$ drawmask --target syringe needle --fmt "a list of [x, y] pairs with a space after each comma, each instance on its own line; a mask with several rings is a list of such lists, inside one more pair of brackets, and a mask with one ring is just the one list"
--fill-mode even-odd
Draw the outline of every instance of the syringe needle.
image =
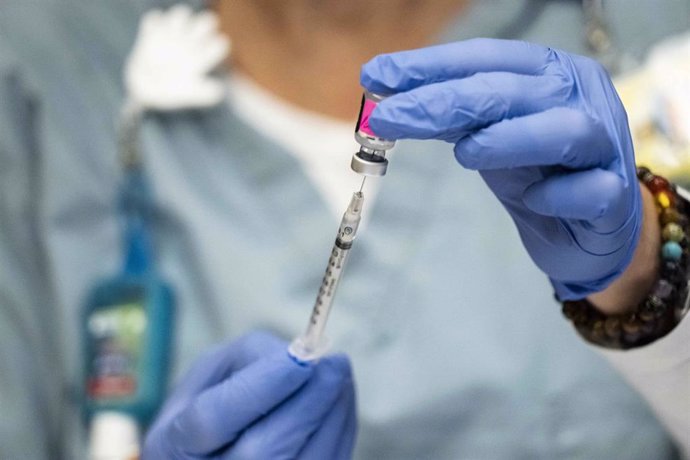
[[362, 192], [363, 188], [364, 185], [366, 180], [366, 176], [364, 177], [359, 190], [360, 194]]

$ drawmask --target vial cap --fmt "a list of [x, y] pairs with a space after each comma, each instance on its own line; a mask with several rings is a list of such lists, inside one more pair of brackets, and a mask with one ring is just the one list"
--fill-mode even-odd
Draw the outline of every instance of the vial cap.
[[388, 160], [385, 157], [359, 152], [352, 156], [351, 165], [351, 169], [359, 174], [367, 176], [382, 176], [386, 174], [388, 164]]

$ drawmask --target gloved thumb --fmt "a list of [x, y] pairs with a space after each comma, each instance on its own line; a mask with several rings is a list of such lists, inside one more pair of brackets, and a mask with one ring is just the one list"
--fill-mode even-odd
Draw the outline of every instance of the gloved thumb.
[[622, 227], [630, 213], [628, 208], [630, 193], [622, 178], [612, 172], [598, 168], [589, 170], [553, 175], [528, 187], [523, 194], [523, 202], [532, 211], [542, 215], [570, 220], [586, 221], [587, 227], [598, 233], [603, 234], [614, 232]]

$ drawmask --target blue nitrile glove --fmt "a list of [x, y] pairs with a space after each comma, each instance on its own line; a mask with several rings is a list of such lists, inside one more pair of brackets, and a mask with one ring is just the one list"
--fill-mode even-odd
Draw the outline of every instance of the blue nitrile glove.
[[223, 459], [350, 459], [354, 443], [356, 427], [355, 397], [350, 366], [345, 355], [324, 356], [317, 364], [299, 365], [288, 356], [286, 343], [266, 333], [253, 333], [231, 343], [216, 348], [201, 357], [174, 391], [147, 435], [142, 460]]
[[641, 201], [626, 113], [605, 70], [593, 60], [525, 42], [484, 39], [467, 41], [378, 56], [363, 66], [361, 80], [363, 86], [373, 92], [393, 95], [379, 104], [370, 118], [371, 129], [382, 138], [441, 139], [455, 144], [455, 157], [464, 167], [477, 170], [511, 215], [516, 224], [523, 242], [534, 261], [551, 279], [561, 300], [581, 298], [603, 289], [626, 269], [636, 248], [641, 226]]

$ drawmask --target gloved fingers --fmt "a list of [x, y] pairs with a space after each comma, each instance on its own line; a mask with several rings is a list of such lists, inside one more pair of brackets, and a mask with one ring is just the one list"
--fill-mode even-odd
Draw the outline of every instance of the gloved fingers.
[[234, 372], [245, 367], [264, 356], [279, 354], [285, 351], [287, 346], [286, 342], [266, 332], [259, 331], [250, 333], [230, 342], [215, 346], [200, 356], [177, 385], [165, 404], [155, 424], [159, 426], [167, 426], [202, 391], [219, 383], [230, 376]]
[[532, 211], [542, 215], [570, 219], [587, 221], [592, 229], [600, 233], [612, 232], [618, 230], [625, 221], [628, 210], [623, 201], [629, 196], [625, 181], [615, 173], [602, 169], [596, 168], [590, 170], [567, 173], [552, 176], [533, 184], [526, 189], [523, 195], [523, 202]]
[[540, 75], [553, 59], [553, 52], [549, 48], [525, 42], [482, 38], [376, 56], [362, 67], [360, 78], [362, 86], [373, 92], [389, 94], [405, 91], [424, 85], [446, 80], [462, 78], [481, 72], [508, 72], [529, 75]]
[[305, 384], [312, 374], [312, 367], [298, 364], [289, 357], [284, 349], [278, 353], [262, 358], [234, 373], [230, 377], [218, 384], [205, 390], [176, 415], [170, 424], [167, 437], [180, 450], [193, 455], [203, 455], [211, 453], [235, 440], [240, 433], [257, 420], [273, 410]]
[[190, 40], [204, 41], [209, 37], [218, 33], [218, 19], [216, 14], [208, 10], [204, 10], [195, 14], [191, 25], [188, 32]]
[[314, 368], [313, 376], [304, 386], [282, 405], [248, 428], [230, 448], [224, 458], [229, 460], [252, 459], [297, 458], [299, 453], [308, 440], [319, 428], [328, 414], [335, 408], [339, 399], [343, 397], [348, 386], [352, 386], [352, 378], [350, 366], [346, 357], [342, 355], [334, 355], [322, 359]]
[[348, 416], [344, 424], [344, 429], [342, 437], [342, 442], [339, 451], [336, 456], [337, 459], [347, 460], [352, 458], [354, 449], [356, 444], [356, 440], [358, 431], [358, 418], [356, 402], [356, 395], [355, 398], [353, 410], [348, 412]]
[[193, 15], [193, 10], [188, 5], [178, 4], [170, 8], [169, 10], [165, 15], [167, 22], [167, 29], [177, 35], [186, 28]]
[[225, 36], [217, 35], [204, 46], [202, 53], [202, 58], [199, 60], [206, 63], [206, 70], [212, 70], [212, 68], [216, 66], [224, 59], [228, 52], [230, 47], [230, 42]]
[[222, 98], [227, 88], [223, 82], [213, 78], [204, 78], [189, 85], [195, 89], [186, 94], [171, 94], [169, 98], [164, 98], [161, 102], [157, 103], [157, 107], [162, 110], [175, 110], [182, 107], [197, 108], [209, 107], [217, 104]]
[[198, 107], [209, 107], [215, 105], [223, 96], [227, 88], [223, 82], [213, 78], [208, 78], [203, 80], [205, 81], [199, 83], [196, 91], [195, 91], [193, 100], [188, 101], [188, 106], [192, 106], [193, 102]]
[[280, 339], [269, 333], [262, 331], [256, 331], [244, 335], [232, 341], [215, 346], [201, 355], [194, 363], [191, 368], [176, 387], [170, 399], [181, 399], [188, 400], [198, 394], [203, 390], [219, 383], [230, 376], [234, 372], [266, 356], [278, 354], [287, 350], [288, 344], [284, 340]]
[[557, 107], [546, 111], [517, 118], [504, 120], [467, 136], [456, 143], [455, 154], [457, 161], [466, 168], [478, 170], [506, 169], [529, 166], [545, 166], [556, 165], [579, 169], [608, 165], [617, 158], [615, 150], [603, 125], [581, 111], [563, 107]]
[[502, 72], [477, 73], [469, 77], [430, 84], [391, 96], [379, 103], [369, 119], [371, 129], [379, 136], [390, 139], [410, 138], [423, 139], [433, 138], [454, 141], [471, 132], [504, 119], [522, 116], [565, 104], [571, 89], [571, 83], [557, 76], [533, 76]]
[[162, 21], [164, 16], [162, 11], [158, 9], [153, 9], [146, 12], [142, 17], [140, 26], [139, 31], [139, 36], [147, 35], [157, 30], [161, 21]]
[[223, 36], [217, 34], [217, 36], [209, 38], [207, 40], [198, 52], [198, 54], [193, 61], [190, 61], [190, 65], [196, 68], [197, 73], [201, 74], [209, 72], [219, 66], [219, 65], [228, 53], [230, 46], [229, 40]]
[[343, 394], [318, 430], [308, 441], [298, 456], [301, 460], [320, 460], [326, 458], [334, 460], [347, 460], [351, 459], [355, 441], [357, 426], [355, 393], [354, 388], [350, 386], [344, 390]]

